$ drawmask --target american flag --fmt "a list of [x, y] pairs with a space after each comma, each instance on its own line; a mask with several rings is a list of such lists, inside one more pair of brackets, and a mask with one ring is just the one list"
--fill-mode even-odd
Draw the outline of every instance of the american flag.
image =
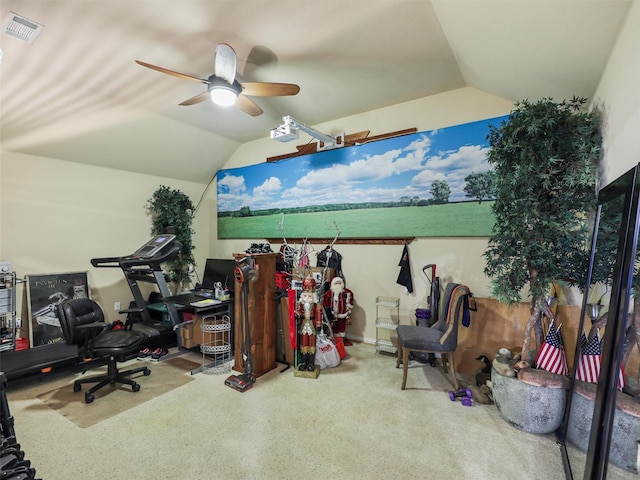
[[597, 383], [599, 377], [601, 357], [600, 345], [598, 336], [596, 335], [589, 341], [586, 334], [583, 330], [580, 341], [581, 353], [576, 372], [576, 379], [586, 382], [593, 383]]
[[552, 320], [544, 342], [536, 358], [536, 364], [538, 368], [546, 370], [550, 372], [562, 375], [567, 375], [568, 371], [564, 346], [560, 326], [557, 330]]
[[[576, 379], [586, 382], [593, 383], [597, 383], [599, 378], [601, 359], [601, 347], [599, 333], [595, 335], [589, 340], [585, 332], [583, 331], [580, 342], [581, 346], [581, 353], [578, 365], [576, 371]], [[625, 386], [626, 382], [624, 371], [621, 366], [618, 381], [618, 388], [621, 389]]]

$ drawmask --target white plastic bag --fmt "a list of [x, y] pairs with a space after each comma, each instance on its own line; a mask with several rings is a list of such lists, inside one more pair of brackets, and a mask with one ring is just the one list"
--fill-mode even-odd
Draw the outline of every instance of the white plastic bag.
[[318, 334], [316, 341], [315, 364], [320, 366], [321, 369], [336, 367], [340, 364], [340, 356], [334, 344], [327, 338], [326, 334]]

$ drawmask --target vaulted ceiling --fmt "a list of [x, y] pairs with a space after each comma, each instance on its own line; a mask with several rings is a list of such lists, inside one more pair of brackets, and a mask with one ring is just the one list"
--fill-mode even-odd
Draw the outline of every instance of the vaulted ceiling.
[[[592, 97], [633, 0], [112, 0], [3, 0], [0, 6], [0, 21], [5, 21], [13, 13], [45, 26], [31, 45], [4, 34], [0, 35], [0, 149], [10, 151], [205, 183], [242, 142], [265, 137], [287, 115], [312, 125], [467, 86], [514, 101], [518, 99]], [[206, 79], [213, 71], [213, 54], [219, 42], [231, 44], [237, 53], [240, 80], [298, 83], [301, 92], [291, 97], [251, 97], [265, 112], [254, 118], [235, 108], [225, 109], [208, 102], [179, 107], [179, 103], [206, 90], [206, 85], [150, 70], [134, 63], [139, 60]]]

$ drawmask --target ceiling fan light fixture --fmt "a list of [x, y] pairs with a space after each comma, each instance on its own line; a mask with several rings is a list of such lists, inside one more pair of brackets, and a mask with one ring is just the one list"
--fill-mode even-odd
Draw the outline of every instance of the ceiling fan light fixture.
[[263, 82], [250, 82], [241, 84], [236, 78], [236, 65], [237, 61], [235, 52], [229, 44], [220, 43], [216, 48], [214, 63], [214, 73], [207, 78], [191, 75], [137, 60], [135, 62], [144, 67], [166, 74], [207, 85], [206, 90], [180, 103], [179, 106], [188, 106], [206, 102], [208, 98], [217, 105], [226, 107], [235, 106], [244, 113], [254, 117], [258, 116], [264, 113], [260, 106], [252, 100], [250, 96], [270, 97], [296, 95], [300, 89], [299, 85], [283, 83]]
[[238, 89], [219, 78], [210, 80], [209, 93], [213, 102], [217, 105], [225, 107], [231, 106], [235, 104], [239, 91]]

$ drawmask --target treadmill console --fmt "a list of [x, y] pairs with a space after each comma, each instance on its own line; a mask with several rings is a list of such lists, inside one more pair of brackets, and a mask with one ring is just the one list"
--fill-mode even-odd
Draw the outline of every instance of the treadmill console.
[[173, 234], [162, 234], [152, 238], [130, 255], [118, 257], [108, 257], [91, 259], [91, 264], [95, 267], [105, 268], [110, 267], [116, 267], [127, 268], [145, 266], [150, 266], [154, 269], [160, 270], [160, 264], [174, 257], [178, 254], [182, 247]]
[[128, 258], [146, 259], [151, 258], [159, 252], [166, 246], [172, 242], [175, 238], [175, 235], [165, 234], [161, 235], [157, 235], [151, 239], [132, 254]]

